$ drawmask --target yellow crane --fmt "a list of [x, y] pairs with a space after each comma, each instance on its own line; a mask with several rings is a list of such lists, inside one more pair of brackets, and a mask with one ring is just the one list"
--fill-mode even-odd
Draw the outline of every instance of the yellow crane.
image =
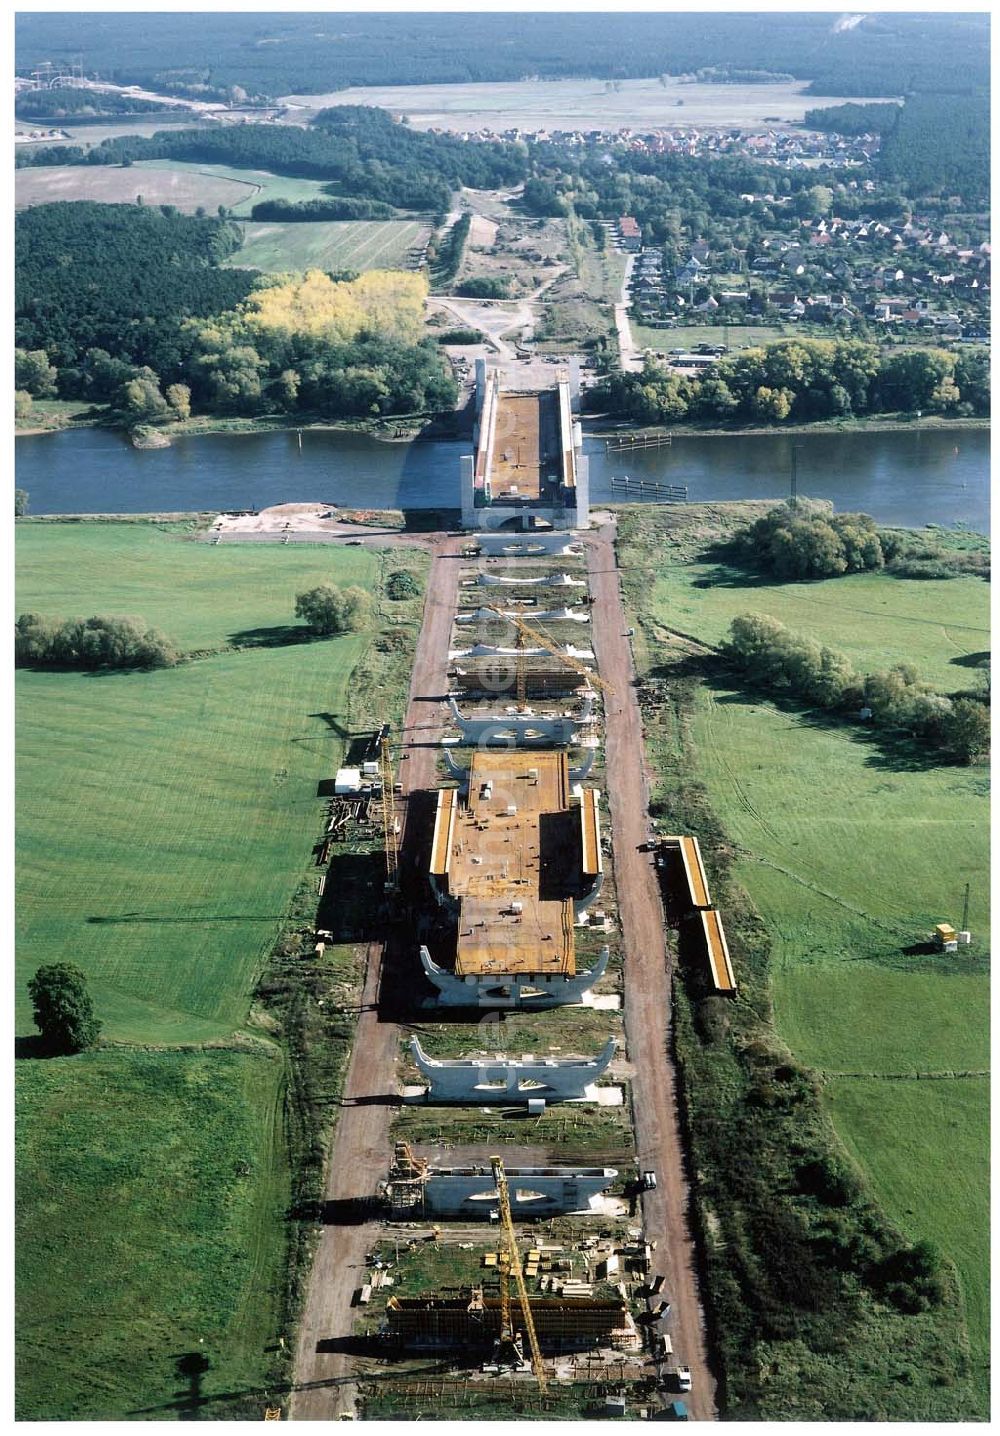
[[519, 1343], [519, 1334], [514, 1331], [509, 1286], [509, 1273], [513, 1272], [517, 1286], [522, 1315], [529, 1342], [532, 1369], [542, 1395], [546, 1393], [546, 1380], [540, 1348], [530, 1308], [530, 1301], [517, 1248], [507, 1180], [502, 1159], [494, 1155], [490, 1159], [494, 1181], [498, 1192], [500, 1216], [506, 1248], [497, 1256], [500, 1283], [501, 1327], [497, 1353], [512, 1352], [519, 1363], [523, 1359]]
[[564, 665], [577, 673], [593, 686], [610, 696], [614, 692], [613, 688], [583, 664], [563, 651], [555, 641], [523, 620], [519, 615], [506, 612], [493, 605], [487, 605], [488, 610], [500, 618], [509, 620], [515, 625], [517, 656], [515, 661], [517, 706], [522, 710], [526, 705], [526, 687], [523, 651], [527, 638]]
[[381, 800], [386, 866], [385, 892], [398, 892], [398, 840], [394, 798], [394, 777], [389, 739], [389, 724], [382, 726], [379, 736], [379, 766], [381, 786]]

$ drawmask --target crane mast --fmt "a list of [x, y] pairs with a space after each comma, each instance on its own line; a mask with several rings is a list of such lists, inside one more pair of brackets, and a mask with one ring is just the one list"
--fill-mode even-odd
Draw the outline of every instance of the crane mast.
[[499, 1200], [500, 1218], [506, 1244], [506, 1261], [500, 1261], [501, 1344], [510, 1344], [516, 1351], [516, 1339], [513, 1330], [508, 1279], [508, 1271], [512, 1271], [517, 1285], [520, 1304], [531, 1353], [531, 1365], [541, 1393], [546, 1394], [546, 1380], [540, 1348], [530, 1308], [530, 1302], [517, 1247], [506, 1175], [502, 1159], [498, 1156], [492, 1156], [490, 1162]]
[[398, 892], [398, 845], [394, 798], [394, 778], [389, 740], [389, 725], [382, 726], [379, 736], [379, 764], [381, 787], [381, 801], [386, 867], [385, 891]]

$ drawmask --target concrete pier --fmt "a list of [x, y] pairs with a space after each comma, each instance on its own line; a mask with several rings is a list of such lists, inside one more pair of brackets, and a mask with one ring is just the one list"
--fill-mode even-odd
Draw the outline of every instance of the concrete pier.
[[613, 1059], [616, 1049], [615, 1038], [610, 1038], [595, 1058], [561, 1058], [525, 1056], [519, 1059], [487, 1058], [448, 1060], [433, 1059], [424, 1052], [415, 1036], [409, 1043], [413, 1059], [428, 1084], [424, 1100], [434, 1103], [456, 1103], [468, 1105], [525, 1105], [529, 1100], [542, 1099], [548, 1103], [584, 1099], [588, 1094], [587, 1089], [603, 1075]]
[[434, 963], [426, 946], [420, 946], [420, 957], [424, 973], [438, 992], [437, 1003], [444, 1006], [523, 1010], [542, 1009], [581, 1002], [603, 975], [609, 962], [609, 949], [605, 947], [591, 970], [569, 976], [559, 973], [516, 972], [479, 974], [470, 972], [464, 976], [442, 969]]

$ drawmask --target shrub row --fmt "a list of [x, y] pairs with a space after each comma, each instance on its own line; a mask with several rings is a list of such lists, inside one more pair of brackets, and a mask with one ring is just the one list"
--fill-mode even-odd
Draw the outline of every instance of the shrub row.
[[845, 655], [792, 631], [773, 617], [753, 613], [736, 616], [730, 626], [730, 637], [721, 649], [731, 663], [765, 689], [788, 693], [826, 710], [858, 714], [880, 728], [901, 729], [947, 759], [969, 764], [989, 752], [990, 722], [985, 695], [959, 695], [949, 699], [921, 681], [910, 664], [898, 664], [889, 669], [863, 675], [857, 673]]
[[53, 620], [34, 613], [20, 614], [15, 625], [15, 662], [17, 666], [46, 666], [88, 670], [99, 669], [161, 668], [175, 665], [181, 656], [171, 640], [139, 618], [98, 616], [83, 619]]

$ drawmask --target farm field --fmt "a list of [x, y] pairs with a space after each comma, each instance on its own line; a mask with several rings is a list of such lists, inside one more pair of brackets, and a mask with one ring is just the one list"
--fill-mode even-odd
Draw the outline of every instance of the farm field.
[[297, 592], [326, 578], [375, 586], [379, 560], [365, 551], [207, 547], [137, 525], [25, 525], [19, 530], [19, 608], [62, 616], [101, 611], [136, 613], [167, 631], [184, 649], [220, 647], [233, 634], [262, 646], [218, 653], [172, 670], [102, 675], [22, 671], [17, 675], [18, 761], [18, 1032], [33, 1030], [24, 985], [39, 962], [55, 953], [70, 953], [87, 974], [106, 1037], [135, 1041], [195, 1042], [223, 1036], [244, 1024], [252, 983], [273, 940], [316, 832], [316, 781], [337, 766], [348, 706], [347, 683], [371, 637], [363, 632], [313, 644], [281, 646]]
[[[989, 806], [986, 768], [899, 764], [866, 733], [847, 724], [817, 722], [791, 704], [776, 705], [715, 678], [695, 685], [687, 713], [699, 780], [737, 853], [734, 876], [752, 898], [771, 940], [770, 982], [776, 1030], [799, 1060], [823, 1074], [827, 1106], [839, 1136], [862, 1168], [878, 1200], [911, 1240], [933, 1239], [958, 1270], [983, 1399], [986, 1294], [988, 1078], [989, 1062]], [[988, 587], [976, 578], [927, 583], [869, 574], [811, 584], [731, 584], [732, 573], [690, 560], [712, 527], [707, 521], [695, 537], [679, 528], [652, 571], [627, 579], [644, 620], [639, 667], [657, 662], [656, 636], [668, 627], [716, 644], [736, 612], [764, 612], [847, 653], [862, 671], [906, 660], [943, 690], [967, 686], [970, 672], [954, 659], [988, 648]], [[964, 883], [970, 883], [972, 948], [947, 957], [922, 950], [935, 922], [961, 920]], [[625, 534], [648, 529], [647, 517], [625, 520]], [[623, 548], [625, 570], [636, 548]], [[967, 1180], [977, 1191], [966, 1200]]]
[[[605, 80], [586, 79], [351, 88], [320, 95], [289, 95], [280, 102], [295, 106], [294, 119], [299, 122], [325, 107], [344, 104], [376, 106], [406, 115], [415, 128], [437, 127], [458, 131], [488, 127], [500, 131], [513, 127], [524, 129], [645, 129], [719, 125], [747, 129], [779, 129], [799, 122], [816, 101], [805, 93], [808, 83], [799, 81], [759, 85], [690, 83], [673, 76], [661, 79], [626, 79], [615, 84], [614, 91]], [[846, 101], [824, 97], [824, 105], [838, 105]], [[781, 117], [777, 124], [770, 123], [769, 116]]]
[[259, 1045], [257, 1052], [215, 1051], [200, 1053], [97, 1051], [71, 1058], [17, 1062], [17, 1420], [95, 1420], [260, 1419], [277, 1336], [284, 1274], [284, 1217], [289, 1191], [282, 1126], [284, 1063], [279, 1051]]
[[239, 250], [225, 259], [226, 266], [258, 269], [267, 272], [319, 268], [327, 271], [406, 268], [407, 251], [428, 237], [430, 229], [425, 223], [409, 220], [373, 221], [323, 221], [260, 223], [250, 221], [243, 224], [244, 240]]
[[107, 203], [135, 203], [139, 195], [147, 205], [170, 203], [185, 213], [193, 213], [200, 207], [213, 214], [219, 205], [235, 206], [250, 198], [256, 199], [256, 192], [249, 182], [200, 173], [194, 167], [182, 171], [178, 168], [151, 170], [142, 163], [126, 168], [104, 165], [80, 166], [24, 167], [15, 171], [15, 204], [18, 209], [52, 202], [86, 200]]
[[268, 172], [211, 164], [163, 159], [140, 161], [125, 169], [118, 166], [81, 166], [25, 167], [15, 171], [15, 195], [17, 208], [63, 200], [89, 200], [112, 203], [133, 203], [139, 193], [146, 204], [172, 203], [185, 212], [193, 212], [200, 206], [213, 215], [221, 203], [238, 216], [248, 217], [253, 205], [266, 199], [306, 200], [324, 196], [325, 184], [317, 180], [283, 178]]

